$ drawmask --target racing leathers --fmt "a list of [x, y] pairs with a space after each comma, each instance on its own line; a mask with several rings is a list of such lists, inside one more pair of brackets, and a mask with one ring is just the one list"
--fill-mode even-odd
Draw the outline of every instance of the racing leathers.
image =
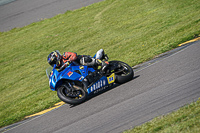
[[[64, 53], [61, 57], [60, 61], [57, 65], [57, 68], [59, 68], [59, 72], [63, 70], [73, 61], [75, 64], [80, 65], [84, 65], [92, 67], [94, 67], [94, 69], [101, 69], [104, 74], [106, 69], [107, 69], [108, 63], [107, 61], [103, 61], [101, 60], [107, 58], [107, 56], [105, 56], [103, 49], [102, 49], [97, 52], [98, 56], [97, 58], [92, 58], [91, 56], [87, 55], [77, 55], [77, 53], [69, 52], [64, 52]], [[99, 54], [101, 51], [102, 55], [100, 57]]]

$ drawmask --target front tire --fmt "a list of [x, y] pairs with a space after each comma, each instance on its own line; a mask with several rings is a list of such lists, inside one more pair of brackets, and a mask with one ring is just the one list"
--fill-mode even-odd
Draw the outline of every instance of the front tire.
[[121, 61], [110, 61], [109, 64], [116, 63], [120, 65], [119, 69], [115, 71], [115, 76], [116, 74], [115, 78], [115, 82], [121, 84], [129, 81], [133, 79], [134, 75], [134, 72], [132, 68], [127, 64]]
[[59, 86], [57, 90], [57, 94], [60, 99], [66, 103], [74, 105], [77, 104], [79, 104], [85, 101], [86, 99], [87, 94], [84, 89], [83, 87], [77, 86], [76, 87], [72, 86], [74, 89], [74, 91], [70, 91], [70, 87], [65, 84], [64, 84], [60, 86]]

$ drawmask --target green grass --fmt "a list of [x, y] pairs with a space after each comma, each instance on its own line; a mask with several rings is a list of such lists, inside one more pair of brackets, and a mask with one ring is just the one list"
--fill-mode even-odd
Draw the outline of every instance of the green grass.
[[2, 127], [21, 120], [26, 116], [42, 110], [54, 105], [58, 100], [56, 93], [50, 90], [48, 84], [48, 80], [45, 74], [45, 69], [49, 66], [46, 60], [48, 54], [52, 51], [57, 49], [62, 53], [66, 51], [76, 52], [82, 54], [94, 55], [99, 48], [103, 48], [111, 60], [122, 60], [132, 66], [143, 62], [153, 58], [157, 55], [176, 47], [181, 43], [191, 39], [200, 34], [200, 0], [112, 0], [106, 0], [99, 3], [93, 4], [87, 7], [72, 11], [68, 11], [64, 14], [58, 15], [50, 19], [45, 19], [39, 22], [33, 23], [22, 28], [16, 28], [7, 32], [0, 32], [0, 67], [1, 71], [0, 84], [0, 127]]
[[162, 133], [199, 133], [200, 131], [200, 98], [198, 101], [186, 106], [181, 108], [177, 111], [171, 113], [165, 116], [160, 116], [156, 118], [155, 118], [151, 121], [144, 124], [140, 126], [138, 126], [131, 130], [126, 131], [123, 133], [155, 133], [153, 132]]

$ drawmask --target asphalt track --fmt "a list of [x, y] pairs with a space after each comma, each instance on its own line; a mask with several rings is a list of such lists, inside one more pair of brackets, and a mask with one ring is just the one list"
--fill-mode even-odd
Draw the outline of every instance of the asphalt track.
[[3, 5], [4, 4], [1, 5], [2, 2], [0, 0], [0, 32], [2, 32], [7, 31], [16, 27], [21, 27], [46, 18], [50, 18], [58, 14], [62, 14], [66, 12], [68, 10], [72, 10], [87, 6], [93, 3], [99, 2], [103, 0], [1, 0], [4, 1], [11, 1], [13, 2]]
[[135, 73], [135, 78], [131, 81], [120, 86], [116, 86], [105, 92], [89, 99], [85, 102], [77, 106], [72, 107], [66, 104], [52, 111], [37, 117], [32, 118], [21, 124], [6, 131], [8, 133], [33, 133], [37, 132], [44, 133], [51, 133], [49, 132], [58, 133], [99, 133], [117, 133], [136, 126], [148, 121], [155, 117], [171, 112], [187, 104], [197, 100], [200, 96], [200, 41], [197, 41], [187, 46], [187, 47], [168, 56], [155, 61], [153, 64], [149, 64], [139, 68]]

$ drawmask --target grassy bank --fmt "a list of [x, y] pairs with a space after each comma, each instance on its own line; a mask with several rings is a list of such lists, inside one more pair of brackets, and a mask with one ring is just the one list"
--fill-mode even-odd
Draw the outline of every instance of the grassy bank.
[[161, 116], [154, 119], [153, 120], [142, 125], [134, 128], [134, 129], [127, 131], [123, 132], [126, 133], [151, 133], [155, 132], [166, 133], [199, 133], [200, 131], [200, 98], [198, 101], [186, 106], [181, 108], [177, 111], [172, 113], [165, 116]]
[[72, 51], [81, 54], [85, 54], [94, 55], [99, 48], [103, 48], [111, 60], [122, 60], [132, 66], [150, 59], [159, 54], [174, 48], [181, 43], [191, 39], [200, 34], [200, 0], [167, 0], [163, 1], [157, 0], [107, 0], [73, 11], [68, 11], [64, 14], [58, 15], [50, 19], [45, 19], [39, 22], [31, 24], [22, 28], [16, 28], [10, 31], [0, 33], [0, 67], [1, 71], [0, 84], [0, 127], [2, 127], [20, 120], [26, 116], [42, 110], [51, 106], [59, 101], [56, 94], [49, 89], [48, 80], [45, 74], [45, 70], [48, 65], [46, 59], [48, 54], [52, 51], [57, 49], [62, 53], [65, 51]]

